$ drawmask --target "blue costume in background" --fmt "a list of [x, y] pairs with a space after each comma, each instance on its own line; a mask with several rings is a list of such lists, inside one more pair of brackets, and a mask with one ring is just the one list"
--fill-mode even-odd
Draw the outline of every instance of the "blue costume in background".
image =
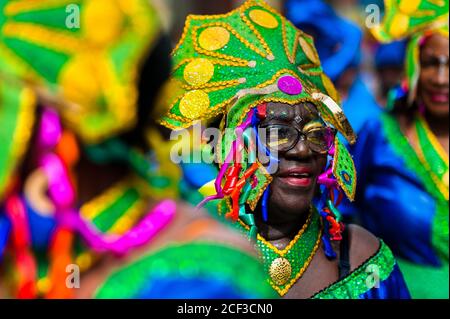
[[374, 97], [372, 93], [370, 92], [360, 76], [357, 76], [352, 85], [349, 92], [347, 99], [343, 101], [343, 107], [353, 128], [358, 133], [358, 137], [361, 132], [365, 122], [369, 119], [379, 117], [382, 111]]
[[359, 299], [410, 299], [411, 297], [407, 288], [401, 272], [398, 266], [399, 265], [395, 265], [393, 270], [389, 277], [385, 280], [380, 282], [378, 286], [373, 288], [359, 296]]
[[[351, 150], [358, 173], [358, 182], [354, 204], [346, 202], [339, 209], [346, 215], [357, 216], [362, 225], [385, 240], [397, 257], [398, 263], [413, 298], [449, 298], [449, 251], [448, 176], [448, 155], [430, 128], [424, 115], [428, 110], [419, 97], [417, 88], [421, 73], [420, 50], [430, 36], [436, 34], [448, 38], [448, 0], [442, 2], [435, 11], [419, 6], [410, 16], [398, 5], [387, 7], [384, 22], [376, 29], [370, 29], [375, 38], [382, 42], [392, 42], [380, 47], [375, 57], [376, 67], [400, 64], [400, 55], [405, 54], [406, 77], [402, 85], [390, 92], [385, 113], [364, 123], [364, 130], [359, 131], [358, 141]], [[399, 32], [400, 18], [409, 18], [421, 16], [421, 23], [404, 28]], [[409, 38], [406, 53], [404, 43], [391, 41]], [[403, 132], [408, 129], [408, 136]]]
[[[411, 290], [420, 290], [421, 294], [413, 297], [424, 298], [448, 298], [448, 263], [443, 262], [448, 256], [448, 201], [443, 212], [447, 217], [447, 238], [443, 245], [437, 246], [433, 241], [433, 233], [440, 230], [435, 224], [439, 213], [439, 201], [428, 192], [421, 178], [412, 168], [414, 158], [413, 151], [409, 144], [400, 142], [403, 136], [396, 120], [391, 114], [384, 114], [381, 118], [368, 121], [358, 136], [358, 141], [352, 150], [358, 175], [358, 182], [355, 203], [344, 202], [339, 208], [342, 213], [347, 216], [357, 216], [363, 226], [381, 238], [389, 245], [396, 256], [401, 269]], [[419, 278], [414, 274], [427, 272], [425, 276]]]
[[385, 44], [381, 44], [376, 50], [374, 59], [376, 69], [379, 69], [385, 67], [403, 67], [404, 63], [406, 47], [407, 43], [403, 40], [404, 41], [395, 41], [391, 43]]
[[[338, 16], [331, 6], [319, 0], [308, 1], [304, 0], [287, 0], [286, 5], [287, 17], [297, 26], [314, 37], [317, 50], [325, 72], [335, 83], [343, 73], [350, 68], [358, 68], [361, 54], [360, 49], [362, 38], [362, 33], [356, 25]], [[378, 119], [383, 111], [363, 81], [362, 76], [358, 74], [349, 90], [347, 98], [342, 102], [344, 111], [358, 136], [358, 146], [360, 141], [367, 132], [364, 126], [369, 119]], [[359, 295], [358, 299], [382, 299], [411, 298], [397, 263], [393, 269], [389, 276], [380, 282], [378, 287], [369, 290]], [[358, 175], [358, 184], [364, 176], [364, 171], [357, 166], [358, 173], [363, 175], [360, 179]], [[353, 216], [352, 212], [347, 209], [342, 214]], [[359, 158], [355, 157], [355, 162], [360, 164]], [[336, 295], [332, 291], [329, 296]], [[358, 196], [359, 189], [355, 192]], [[391, 243], [386, 240], [387, 245]]]
[[1, 214], [0, 215], [0, 262], [2, 257], [8, 241], [10, 230], [11, 227], [10, 222], [6, 217]]
[[338, 16], [331, 6], [320, 0], [287, 0], [285, 6], [286, 12], [286, 16], [294, 25], [310, 35], [314, 37], [314, 43], [322, 63], [322, 67], [327, 76], [334, 82], [348, 67], [359, 65], [360, 55], [360, 47], [362, 35], [358, 27], [353, 23]]

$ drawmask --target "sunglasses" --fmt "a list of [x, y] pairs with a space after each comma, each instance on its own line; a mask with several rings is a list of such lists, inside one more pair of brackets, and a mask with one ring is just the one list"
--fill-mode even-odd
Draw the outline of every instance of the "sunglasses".
[[270, 150], [278, 152], [286, 152], [295, 147], [299, 140], [306, 141], [311, 150], [316, 153], [325, 154], [330, 150], [334, 142], [337, 130], [328, 126], [311, 128], [305, 131], [302, 131], [293, 126], [280, 124], [272, 124], [274, 125], [260, 126], [258, 132], [260, 139], [266, 147]]

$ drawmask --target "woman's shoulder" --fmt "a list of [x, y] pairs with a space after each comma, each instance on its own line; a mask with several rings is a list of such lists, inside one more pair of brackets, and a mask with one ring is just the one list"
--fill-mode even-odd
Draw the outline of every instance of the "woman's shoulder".
[[[396, 264], [395, 259], [390, 249], [385, 243], [363, 228], [356, 225], [348, 225], [350, 265], [351, 268], [349, 274], [324, 290], [314, 296], [314, 298], [325, 299], [359, 299], [374, 288], [379, 287], [381, 283], [385, 282], [393, 274]], [[383, 299], [379, 296], [374, 299]], [[390, 286], [386, 288], [393, 290]]]
[[381, 241], [375, 236], [367, 230], [362, 227], [355, 224], [347, 225], [348, 229], [349, 243], [349, 251], [351, 270], [352, 271], [359, 267], [362, 264], [375, 255], [379, 250], [381, 245]]
[[350, 248], [350, 263], [351, 269], [350, 274], [355, 273], [355, 275], [362, 275], [366, 277], [372, 273], [377, 276], [380, 280], [384, 280], [389, 277], [396, 264], [395, 258], [391, 250], [384, 242], [362, 227], [354, 224], [348, 225]]

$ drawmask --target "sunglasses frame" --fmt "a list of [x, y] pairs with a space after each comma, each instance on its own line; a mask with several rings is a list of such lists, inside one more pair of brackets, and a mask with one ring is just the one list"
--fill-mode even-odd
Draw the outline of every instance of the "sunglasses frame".
[[[262, 129], [266, 129], [270, 127], [288, 127], [289, 129], [293, 129], [297, 132], [297, 136], [295, 140], [289, 148], [281, 150], [277, 149], [274, 151], [281, 153], [285, 153], [293, 149], [297, 144], [301, 140], [308, 142], [309, 148], [314, 152], [321, 154], [326, 154], [332, 147], [334, 139], [337, 133], [337, 129], [329, 126], [325, 126], [320, 128], [315, 128], [308, 130], [305, 132], [299, 129], [294, 126], [282, 124], [271, 124], [258, 127]], [[324, 130], [324, 129], [329, 131], [333, 137], [327, 149], [323, 151], [319, 151], [311, 147], [312, 142], [308, 138], [308, 133], [320, 130]], [[275, 150], [269, 146], [263, 140], [263, 144], [270, 150]]]

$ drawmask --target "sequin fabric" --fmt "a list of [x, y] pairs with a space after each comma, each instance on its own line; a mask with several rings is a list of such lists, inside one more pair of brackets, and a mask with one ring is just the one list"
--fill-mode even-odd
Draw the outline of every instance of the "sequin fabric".
[[372, 289], [376, 289], [375, 287], [388, 278], [392, 272], [396, 263], [393, 255], [391, 251], [383, 241], [380, 241], [381, 245], [377, 253], [342, 280], [326, 288], [312, 297], [314, 299], [358, 299], [363, 294]]

